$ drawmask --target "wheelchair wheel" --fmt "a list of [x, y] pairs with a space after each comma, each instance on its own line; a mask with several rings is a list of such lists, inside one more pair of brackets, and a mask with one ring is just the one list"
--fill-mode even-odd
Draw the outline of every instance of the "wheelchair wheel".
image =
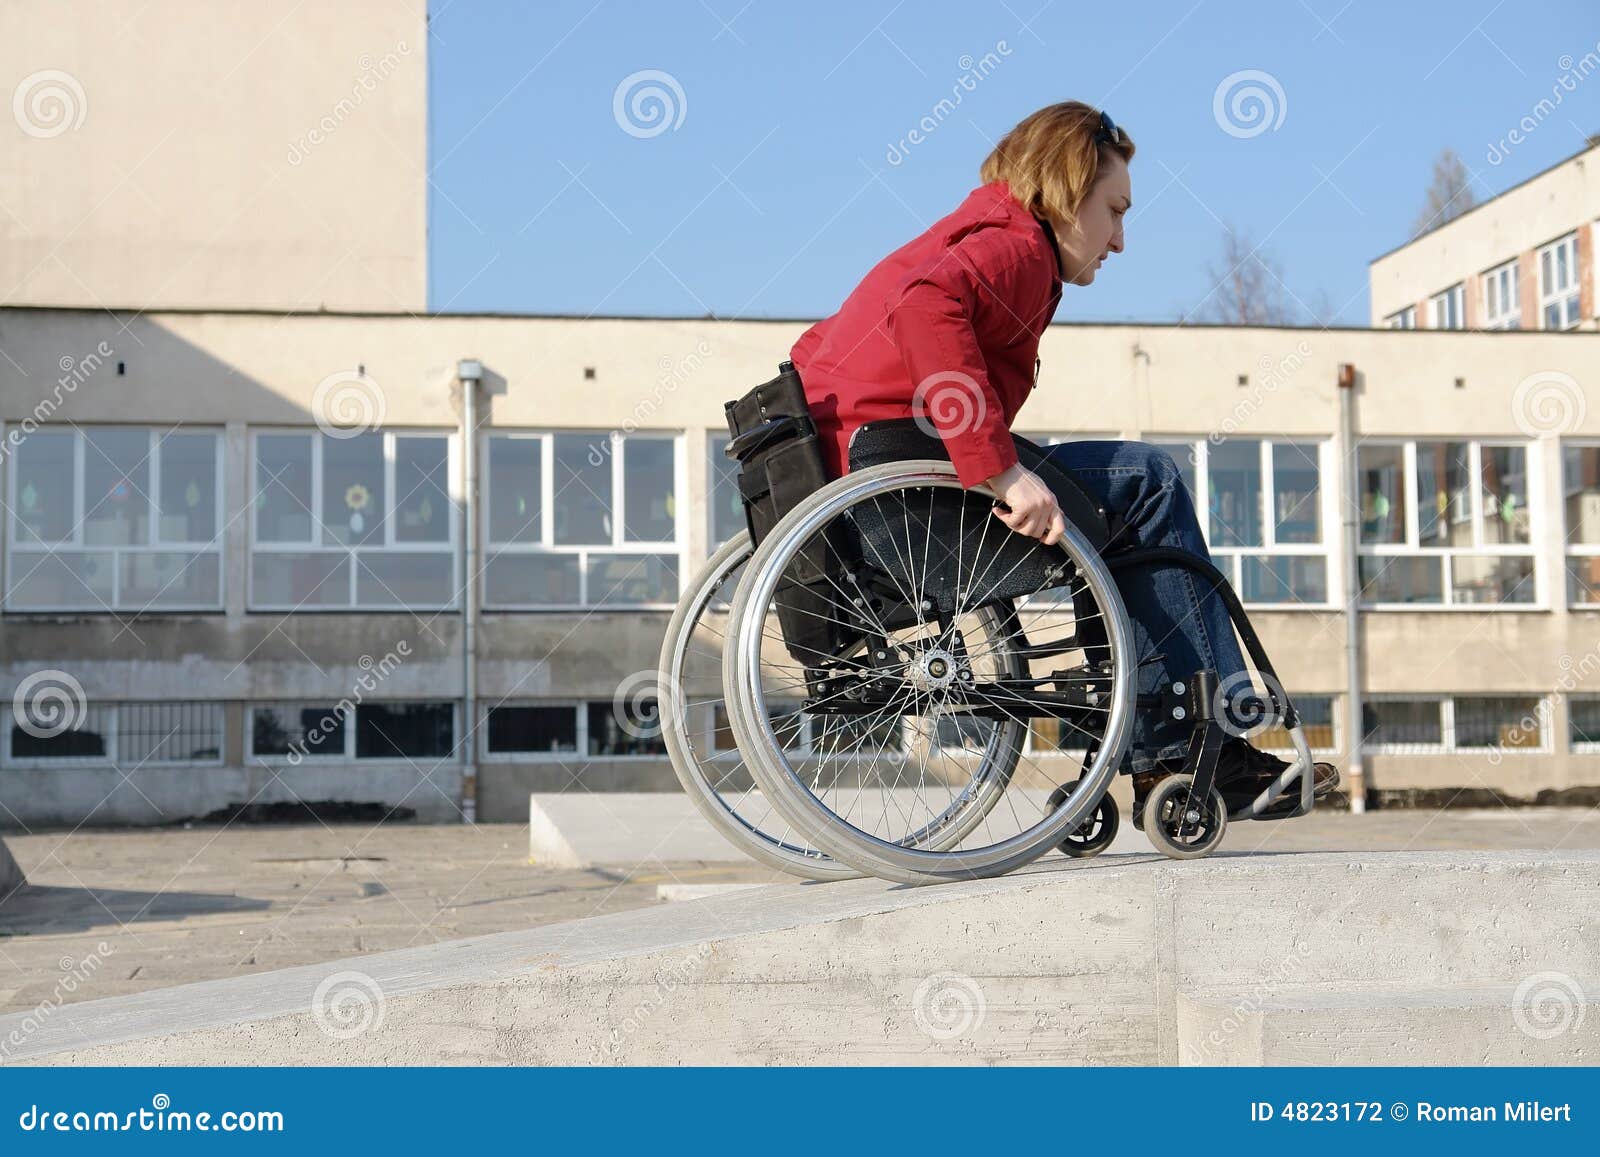
[[[1107, 849], [1115, 839], [1120, 827], [1120, 812], [1108, 791], [1091, 815], [1077, 828], [1069, 832], [1056, 847], [1063, 853], [1072, 858], [1090, 858]], [[1053, 810], [1069, 797], [1078, 784], [1074, 781], [1057, 787], [1046, 803], [1047, 810]]]
[[[1213, 786], [1206, 801], [1201, 801], [1193, 794], [1194, 776], [1180, 773], [1163, 779], [1150, 793], [1144, 805], [1143, 830], [1155, 848], [1170, 858], [1189, 859], [1205, 857], [1220, 844], [1227, 827], [1227, 808], [1219, 791]], [[1185, 818], [1197, 826], [1187, 835], [1180, 829]]]
[[[767, 866], [807, 879], [831, 880], [857, 877], [860, 873], [808, 845], [756, 787], [728, 729], [722, 694], [722, 665], [727, 604], [743, 567], [753, 553], [748, 534], [741, 533], [722, 546], [694, 579], [668, 625], [659, 664], [659, 707], [663, 737], [675, 772], [687, 795], [705, 819], [738, 849]], [[780, 734], [793, 725], [778, 717], [773, 724]]]
[[[802, 501], [775, 527], [752, 557], [734, 599], [724, 657], [725, 692], [734, 734], [762, 790], [807, 839], [836, 859], [882, 878], [911, 883], [994, 876], [1030, 862], [1091, 820], [1115, 773], [1130, 732], [1136, 693], [1131, 630], [1108, 571], [1086, 538], [1073, 526], [1055, 548], [1021, 539], [991, 514], [992, 498], [962, 489], [948, 461], [892, 462], [848, 474]], [[1040, 722], [1039, 735], [1057, 732], [1063, 752], [1093, 752], [1068, 794], [1049, 804], [1061, 756], [1028, 750], [1027, 735]], [[784, 704], [800, 726], [781, 736], [770, 715]]]

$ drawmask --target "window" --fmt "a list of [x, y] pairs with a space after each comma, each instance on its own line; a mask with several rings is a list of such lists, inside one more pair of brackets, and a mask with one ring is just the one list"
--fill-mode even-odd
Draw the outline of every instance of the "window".
[[1600, 606], [1600, 445], [1565, 442], [1562, 447], [1562, 480], [1568, 602], [1573, 605]]
[[490, 513], [484, 582], [486, 606], [505, 609], [647, 606], [669, 608], [676, 602], [681, 554], [677, 513], [679, 439], [673, 436], [572, 433], [496, 434], [487, 439], [486, 501]]
[[1464, 294], [1462, 284], [1457, 284], [1430, 299], [1431, 327], [1437, 329], [1461, 329], [1465, 327], [1464, 310]]
[[157, 703], [131, 702], [84, 705], [78, 725], [55, 735], [33, 735], [13, 719], [6, 755], [8, 760], [15, 763], [114, 764], [128, 770], [144, 766], [221, 763], [224, 740], [224, 709], [221, 703], [170, 701]]
[[1484, 273], [1481, 279], [1484, 294], [1483, 305], [1483, 328], [1494, 330], [1519, 329], [1521, 324], [1518, 273], [1518, 264], [1515, 259]]
[[667, 755], [655, 699], [579, 702], [503, 703], [487, 708], [486, 754], [497, 757], [571, 757], [610, 758], [643, 756], [657, 758]]
[[1569, 746], [1572, 751], [1582, 753], [1600, 753], [1600, 696], [1582, 696], [1574, 695], [1568, 697], [1568, 730]]
[[1574, 232], [1540, 249], [1537, 254], [1539, 289], [1540, 329], [1561, 330], [1573, 328], [1579, 321], [1580, 298], [1577, 237]]
[[[1304, 695], [1294, 697], [1294, 703], [1307, 743], [1314, 752], [1335, 752], [1339, 750], [1339, 742], [1334, 723], [1333, 695]], [[1248, 734], [1249, 741], [1259, 749], [1286, 751], [1293, 750], [1293, 742], [1288, 731], [1276, 720], [1259, 731]]]
[[448, 701], [407, 703], [373, 702], [350, 705], [331, 702], [258, 704], [250, 710], [250, 754], [259, 759], [291, 758], [295, 760], [364, 760], [406, 762], [450, 757], [454, 747], [454, 704]]
[[738, 483], [739, 463], [727, 456], [724, 451], [730, 439], [727, 435], [713, 435], [708, 438], [707, 484], [709, 500], [709, 518], [708, 535], [709, 549], [713, 551], [737, 535], [746, 531], [747, 523]]
[[1532, 604], [1537, 601], [1529, 499], [1528, 446], [1459, 441], [1387, 443], [1375, 440], [1360, 445], [1357, 465], [1361, 495], [1359, 565], [1363, 602], [1380, 606]]
[[43, 428], [19, 438], [10, 456], [9, 564], [5, 606], [16, 611], [218, 610], [222, 609], [219, 435], [185, 428], [92, 427], [67, 429]]
[[1393, 329], [1403, 329], [1410, 330], [1416, 328], [1416, 306], [1408, 306], [1389, 316], [1385, 319], [1387, 327]]
[[450, 497], [451, 441], [446, 435], [367, 432], [347, 436], [302, 432], [258, 431], [254, 437], [254, 492], [249, 605], [260, 610], [447, 608], [456, 605], [455, 506]]
[[1421, 698], [1376, 697], [1364, 704], [1363, 744], [1367, 750], [1391, 754], [1435, 754], [1512, 751], [1549, 752], [1545, 702], [1534, 696], [1459, 695]]
[[1314, 441], [1228, 439], [1222, 441], [1178, 442], [1150, 439], [1173, 453], [1199, 513], [1213, 559], [1247, 604], [1283, 606], [1329, 604], [1328, 550], [1320, 480], [1325, 443]]

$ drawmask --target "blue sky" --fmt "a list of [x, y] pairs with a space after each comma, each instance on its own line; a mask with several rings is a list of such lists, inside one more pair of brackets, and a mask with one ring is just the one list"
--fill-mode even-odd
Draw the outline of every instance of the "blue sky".
[[[1180, 320], [1206, 298], [1225, 220], [1264, 244], [1296, 298], [1343, 324], [1367, 324], [1366, 262], [1406, 240], [1440, 148], [1459, 151], [1481, 201], [1583, 148], [1585, 134], [1600, 133], [1600, 69], [1579, 75], [1600, 57], [1600, 12], [1589, 2], [1307, 0], [1093, 4], [1015, 0], [989, 3], [696, 0], [510, 3], [504, 0], [430, 0], [430, 307], [432, 311], [808, 318], [830, 314], [871, 265], [961, 202], [993, 142], [1027, 113], [1054, 100], [1079, 99], [1107, 108], [1137, 141], [1126, 253], [1112, 256], [1091, 288], [1068, 287], [1055, 320]], [[1243, 87], [1266, 92], [1272, 127], [1227, 111], [1227, 96]], [[653, 86], [668, 94], [669, 121], [629, 110], [628, 95]], [[1506, 140], [1525, 116], [1538, 123], [1519, 145]], [[1225, 89], [1221, 120], [1214, 99], [1227, 77], [1250, 72]], [[927, 116], [934, 126], [918, 144], [908, 134]], [[1534, 108], [1558, 92], [1561, 102], [1546, 116]]]

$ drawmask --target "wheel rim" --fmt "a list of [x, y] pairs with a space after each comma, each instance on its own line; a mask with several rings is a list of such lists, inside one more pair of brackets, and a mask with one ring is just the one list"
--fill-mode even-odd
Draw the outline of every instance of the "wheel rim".
[[[992, 517], [966, 525], [968, 502], [957, 502], [962, 522], [944, 554], [919, 573], [916, 552], [935, 558], [931, 523], [920, 544], [910, 522], [919, 497], [962, 490], [947, 462], [893, 463], [848, 475], [803, 502], [774, 530], [755, 557], [736, 598], [726, 669], [735, 730], [757, 777], [792, 821], [832, 855], [880, 876], [908, 881], [992, 874], [1023, 864], [1056, 844], [1091, 815], [1116, 769], [1131, 723], [1133, 691], [1130, 631], [1109, 574], [1081, 533], [1070, 527], [1059, 554], [1070, 563], [1070, 602], [1025, 596], [1010, 605], [1018, 626], [1005, 626], [1003, 604], [969, 605], [957, 594], [935, 615], [919, 579], [954, 574], [956, 590], [998, 591], [984, 565], [1001, 556], [982, 547], [1012, 533]], [[818, 716], [833, 713], [815, 684], [794, 677], [802, 668], [790, 657], [786, 680], [773, 645], [783, 643], [772, 601], [789, 562], [841, 515], [862, 507], [892, 492], [905, 525], [862, 551], [868, 569], [891, 578], [902, 608], [921, 606], [930, 615], [897, 629], [888, 620], [870, 624], [873, 610], [858, 578], [830, 582], [834, 615], [854, 614], [891, 644], [893, 680], [878, 680], [883, 699], [864, 698], [854, 726], [860, 734], [822, 752], [809, 766], [786, 751], [765, 718], [765, 704], [798, 683], [812, 693], [803, 712]], [[1017, 663], [1016, 638], [1037, 646], [1062, 643], [1063, 634], [1039, 636], [1036, 627], [1070, 634], [1097, 617], [1101, 622], [1100, 669], [1088, 683], [1089, 667], [1077, 667], [1075, 687], [1095, 686], [1105, 703], [1098, 709], [1096, 731], [1083, 740], [1096, 753], [1071, 794], [1054, 810], [1042, 806], [1062, 764], [1016, 747], [1016, 763], [1002, 773], [982, 754], [951, 770], [948, 738], [926, 720], [957, 715], [957, 750], [975, 751], [967, 731], [988, 732], [983, 751], [993, 753], [995, 733], [1024, 730], [1004, 666]], [[961, 840], [935, 847], [927, 838], [931, 817], [946, 816], [967, 792], [989, 792], [987, 806], [964, 814]], [[820, 774], [821, 764], [842, 765], [877, 727], [892, 722], [900, 726], [902, 750], [887, 755], [879, 741], [852, 777]], [[943, 660], [964, 649], [974, 678], [955, 693]], [[859, 684], [875, 660], [842, 651], [835, 669]], [[893, 765], [914, 763], [916, 783], [907, 800], [887, 795], [902, 782]], [[928, 771], [937, 760], [944, 797], [929, 798]], [[967, 622], [986, 619], [977, 649], [969, 645]], [[913, 717], [923, 722], [906, 749], [905, 730]], [[1071, 675], [1071, 658], [1045, 657]], [[845, 792], [876, 795], [865, 808]], [[1038, 660], [1022, 658], [1041, 683]], [[1017, 794], [1039, 789], [1037, 802]], [[989, 672], [978, 671], [980, 660], [991, 660]]]

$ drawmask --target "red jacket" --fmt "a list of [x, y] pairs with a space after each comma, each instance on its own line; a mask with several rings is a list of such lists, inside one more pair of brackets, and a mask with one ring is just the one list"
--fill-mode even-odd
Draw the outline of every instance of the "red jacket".
[[922, 415], [941, 435], [963, 486], [975, 486], [1017, 462], [1009, 427], [1036, 382], [1038, 341], [1058, 306], [1062, 286], [1060, 261], [1051, 227], [1012, 198], [1004, 181], [976, 187], [955, 211], [877, 263], [835, 314], [812, 325], [791, 349], [834, 476], [846, 472], [850, 433], [867, 421]]

